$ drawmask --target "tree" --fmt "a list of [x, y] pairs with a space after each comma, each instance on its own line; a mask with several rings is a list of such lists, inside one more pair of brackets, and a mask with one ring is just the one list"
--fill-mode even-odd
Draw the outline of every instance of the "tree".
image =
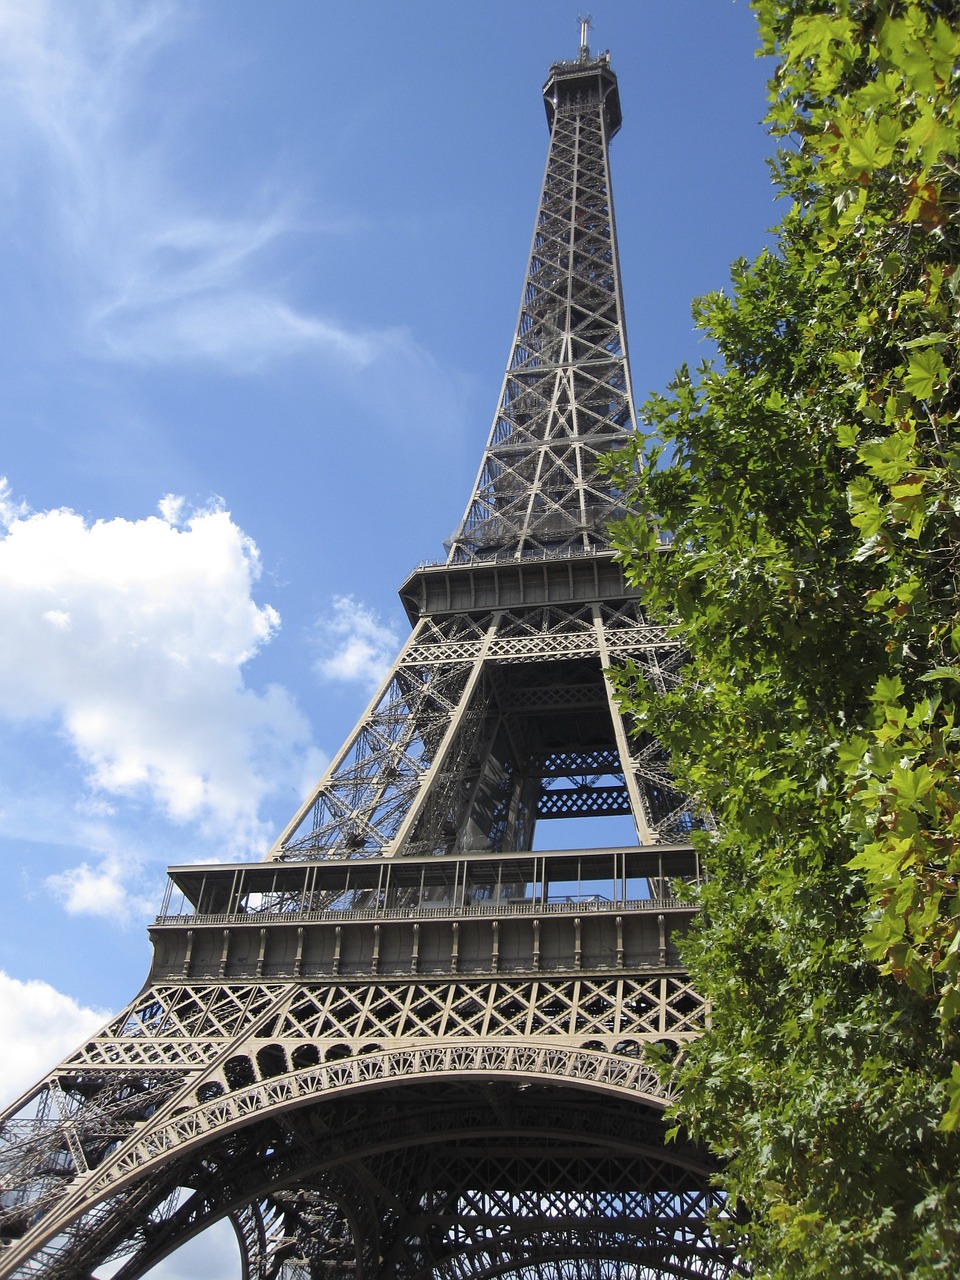
[[723, 1157], [732, 1202], [747, 1213], [741, 1243], [760, 1274], [774, 1277], [953, 1276], [960, 1260], [960, 732], [960, 602], [959, 271], [960, 11], [936, 0], [755, 0], [763, 51], [778, 57], [767, 118], [780, 142], [773, 177], [789, 203], [772, 250], [733, 266], [731, 291], [698, 300], [694, 315], [719, 355], [648, 402], [640, 414], [652, 433], [610, 465], [632, 511], [615, 532], [623, 564], [653, 614], [679, 628], [691, 657], [675, 689], [655, 698], [629, 666], [618, 678], [624, 710], [669, 748], [676, 778], [714, 814], [718, 829], [696, 836], [709, 873], [700, 920], [684, 956], [713, 1010], [711, 1028], [678, 1068], [677, 1122]]

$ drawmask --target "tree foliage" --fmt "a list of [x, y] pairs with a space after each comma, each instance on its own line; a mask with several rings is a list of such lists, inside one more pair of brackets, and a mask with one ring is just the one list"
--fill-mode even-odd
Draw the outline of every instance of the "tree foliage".
[[615, 533], [622, 560], [653, 614], [681, 628], [691, 659], [676, 689], [654, 698], [635, 669], [619, 674], [621, 698], [641, 728], [655, 732], [671, 752], [676, 776], [716, 817], [717, 830], [698, 835], [710, 877], [686, 960], [713, 1009], [713, 1025], [679, 1069], [678, 1122], [722, 1155], [732, 1199], [746, 1210], [742, 1245], [763, 1276], [954, 1276], [960, 1268], [960, 633], [960, 363], [957, 344], [960, 291], [960, 11], [939, 0], [755, 0], [763, 51], [777, 56], [768, 120], [780, 143], [773, 171], [787, 205], [773, 249], [733, 267], [731, 290], [698, 300], [694, 316], [720, 353], [693, 375], [686, 369], [641, 411], [651, 433], [612, 466], [632, 510]]

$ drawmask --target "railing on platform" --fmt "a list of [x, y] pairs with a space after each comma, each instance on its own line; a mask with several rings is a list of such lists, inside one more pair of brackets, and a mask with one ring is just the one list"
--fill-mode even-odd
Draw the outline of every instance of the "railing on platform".
[[271, 909], [244, 913], [184, 914], [157, 915], [155, 925], [229, 925], [260, 924], [268, 920], [308, 923], [341, 923], [355, 921], [410, 920], [493, 917], [596, 914], [600, 913], [617, 914], [631, 912], [696, 911], [696, 904], [676, 897], [664, 897], [616, 901], [600, 900], [567, 901], [550, 903], [519, 902], [509, 903], [482, 903], [463, 906], [431, 905], [404, 908], [385, 906], [337, 909], [276, 911]]

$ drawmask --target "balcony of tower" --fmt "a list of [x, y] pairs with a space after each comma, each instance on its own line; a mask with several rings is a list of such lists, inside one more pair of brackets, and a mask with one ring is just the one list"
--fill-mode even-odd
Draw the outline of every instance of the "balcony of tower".
[[612, 551], [570, 549], [566, 551], [546, 551], [517, 558], [511, 551], [475, 562], [423, 564], [413, 571], [400, 587], [399, 594], [409, 620], [415, 624], [421, 617], [540, 605], [576, 606], [584, 604], [635, 601], [640, 598], [639, 590], [627, 584], [623, 570]]
[[617, 78], [611, 69], [609, 52], [593, 58], [585, 57], [571, 61], [561, 61], [553, 63], [543, 89], [543, 93], [548, 122], [552, 130], [557, 111], [603, 102], [608, 140], [616, 134], [622, 124], [622, 117]]
[[450, 857], [371, 858], [343, 861], [173, 867], [162, 909], [150, 931], [154, 952], [151, 979], [299, 979], [320, 976], [367, 978], [385, 974], [515, 974], [640, 971], [680, 968], [677, 945], [696, 909], [691, 896], [700, 879], [698, 856], [688, 845], [663, 845], [654, 849], [622, 848], [497, 854], [487, 850]]

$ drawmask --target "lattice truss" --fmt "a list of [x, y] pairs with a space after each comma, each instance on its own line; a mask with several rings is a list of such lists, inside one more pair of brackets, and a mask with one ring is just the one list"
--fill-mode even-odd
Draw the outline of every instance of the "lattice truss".
[[729, 1274], [729, 1257], [712, 1242], [703, 1217], [707, 1208], [721, 1206], [694, 1177], [656, 1161], [630, 1169], [597, 1153], [588, 1161], [568, 1151], [491, 1154], [478, 1143], [470, 1149], [451, 1152], [445, 1148], [429, 1165], [429, 1185], [418, 1199], [419, 1230], [415, 1248], [406, 1245], [396, 1264], [396, 1274], [419, 1279], [433, 1275], [458, 1280], [490, 1275], [571, 1276], [617, 1275], [630, 1266], [632, 1275]]
[[[93, 1230], [104, 1257], [129, 1251], [133, 1238], [146, 1242], [183, 1218], [184, 1186], [196, 1189], [197, 1173], [182, 1181], [196, 1151], [233, 1134], [218, 1156], [218, 1181], [234, 1189], [237, 1213], [259, 1190], [221, 1162], [248, 1149], [240, 1130], [260, 1119], [362, 1087], [387, 1087], [420, 1079], [438, 1082], [453, 1073], [484, 1079], [552, 1080], [619, 1091], [632, 1098], [666, 1101], [665, 1087], [643, 1056], [643, 1045], [657, 1042], [674, 1055], [703, 1029], [704, 1004], [682, 973], [652, 975], [293, 984], [288, 983], [168, 984], [153, 986], [60, 1067], [0, 1124], [0, 1233], [15, 1261], [36, 1231], [53, 1239], [19, 1269], [6, 1270], [0, 1256], [0, 1275], [72, 1275], [67, 1264]], [[241, 1215], [242, 1229], [261, 1238], [267, 1227]], [[203, 1222], [224, 1211], [220, 1198], [203, 1209]], [[194, 1199], [190, 1228], [199, 1230]]]
[[[172, 981], [154, 984], [0, 1119], [0, 1278], [18, 1280], [87, 1280], [108, 1262], [117, 1280], [135, 1280], [209, 1223], [228, 1215], [237, 1230], [244, 1280], [495, 1280], [651, 1280], [655, 1277], [726, 1277], [739, 1271], [733, 1252], [710, 1237], [707, 1216], [725, 1214], [702, 1154], [678, 1144], [667, 1149], [659, 1116], [670, 1090], [643, 1052], [654, 1041], [674, 1057], [702, 1030], [706, 1011], [684, 975], [661, 963], [661, 971], [303, 980]], [[674, 788], [659, 744], [630, 734], [617, 712], [605, 670], [624, 660], [658, 691], [675, 684], [683, 656], [675, 640], [625, 599], [567, 603], [491, 606], [422, 617], [355, 731], [271, 853], [278, 860], [530, 850], [538, 820], [631, 813], [642, 845], [682, 841], [702, 819]], [[606, 148], [619, 120], [616, 83], [605, 58], [590, 61], [585, 49], [580, 63], [554, 66], [550, 149], [519, 322], [493, 430], [463, 525], [451, 541], [448, 564], [473, 578], [482, 562], [589, 556], [607, 547], [603, 526], [618, 511], [619, 497], [598, 475], [598, 458], [626, 439], [633, 422]]]
[[600, 90], [555, 109], [548, 159], [517, 328], [498, 409], [473, 494], [461, 525], [448, 544], [450, 563], [598, 549], [609, 545], [604, 526], [620, 512], [619, 497], [597, 473], [599, 457], [626, 443], [633, 421], [608, 159], [609, 125]]
[[628, 660], [660, 692], [676, 683], [684, 654], [662, 627], [647, 624], [635, 601], [564, 607], [548, 606], [422, 619], [360, 723], [272, 852], [281, 859], [530, 849], [537, 819], [632, 813], [642, 843], [683, 839], [700, 821], [691, 802], [673, 788], [664, 752], [649, 736], [631, 737], [617, 710], [604, 668]]
[[[731, 1252], [711, 1239], [706, 1215], [724, 1213], [723, 1197], [710, 1189], [710, 1170], [696, 1153], [681, 1146], [666, 1153], [658, 1114], [641, 1100], [592, 1094], [571, 1077], [558, 1086], [526, 1070], [526, 1080], [512, 1079], [510, 1058], [469, 1080], [454, 1057], [441, 1073], [433, 1046], [434, 1071], [387, 1080], [371, 1069], [358, 1080], [365, 1093], [336, 1086], [354, 1080], [356, 1059], [327, 1068], [326, 1080], [283, 1106], [272, 1104], [280, 1077], [265, 1076], [257, 1107], [247, 1087], [235, 1086], [242, 1123], [226, 1121], [223, 1098], [213, 1105], [214, 1123], [199, 1135], [182, 1096], [157, 1108], [162, 1122], [148, 1141], [149, 1115], [141, 1122], [141, 1136], [89, 1174], [86, 1183], [47, 1209], [45, 1241], [18, 1265], [14, 1240], [2, 1275], [60, 1280], [89, 1275], [99, 1264], [113, 1262], [118, 1280], [133, 1280], [213, 1221], [228, 1214], [233, 1219], [249, 1280], [317, 1280], [321, 1277], [475, 1277], [480, 1280], [521, 1270], [529, 1276], [577, 1275], [576, 1267], [604, 1268], [584, 1274], [614, 1276], [630, 1265], [634, 1275], [727, 1277], [737, 1269]], [[177, 1118], [188, 1139], [172, 1149], [163, 1139]]]

